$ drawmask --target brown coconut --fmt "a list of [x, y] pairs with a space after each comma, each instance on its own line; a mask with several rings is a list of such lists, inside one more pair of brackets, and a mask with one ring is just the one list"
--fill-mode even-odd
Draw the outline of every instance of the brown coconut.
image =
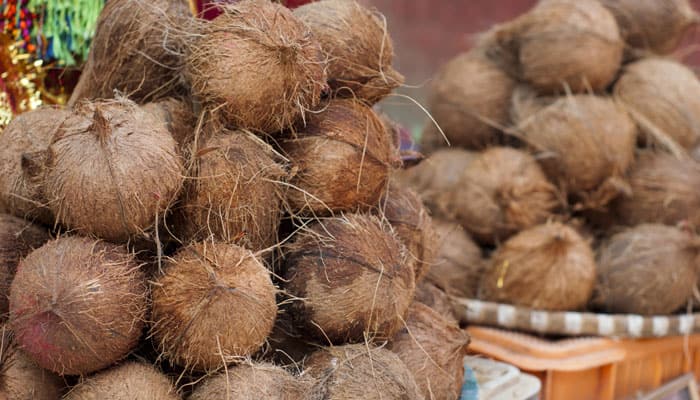
[[438, 242], [437, 261], [432, 265], [426, 279], [433, 283], [450, 295], [465, 298], [476, 298], [480, 280], [484, 272], [485, 264], [481, 250], [459, 224], [445, 220], [435, 219], [433, 224]]
[[677, 48], [688, 30], [700, 21], [689, 0], [601, 0], [601, 3], [613, 13], [618, 23], [622, 36], [629, 46], [662, 54], [670, 53]]
[[497, 243], [520, 231], [544, 222], [551, 216], [558, 203], [556, 188], [550, 183], [534, 157], [522, 151], [504, 147], [494, 147], [485, 151], [475, 158], [463, 172], [451, 194], [454, 215], [459, 223], [479, 241], [490, 244]]
[[328, 214], [334, 211], [344, 211], [370, 207], [377, 204], [386, 187], [390, 170], [400, 163], [390, 135], [386, 130], [381, 120], [373, 110], [358, 101], [349, 99], [331, 100], [322, 111], [308, 117], [306, 127], [294, 137], [283, 141], [282, 148], [292, 163], [287, 200], [293, 212], [299, 212], [303, 214]]
[[689, 223], [694, 227], [700, 227], [700, 193], [698, 189], [700, 185], [700, 164], [692, 159], [679, 159], [664, 153], [657, 153], [647, 152], [641, 154], [629, 174], [629, 181], [631, 188], [631, 195], [618, 198], [612, 206], [624, 224], [631, 226], [644, 223], [660, 223], [672, 225], [685, 221]]
[[10, 325], [15, 334], [18, 345], [40, 366], [62, 375], [84, 375], [111, 365], [126, 356], [138, 343], [147, 314], [147, 290], [145, 279], [134, 259], [134, 255], [126, 252], [124, 248], [104, 242], [80, 237], [63, 237], [48, 243], [30, 254], [20, 262], [10, 290]]
[[406, 326], [389, 342], [389, 348], [398, 355], [412, 374], [421, 394], [427, 399], [434, 399], [455, 400], [459, 399], [464, 381], [464, 359], [470, 339], [466, 332], [460, 329], [456, 322], [445, 318], [429, 307], [419, 303], [413, 303], [410, 308], [406, 320]]
[[174, 98], [167, 98], [160, 101], [144, 104], [143, 108], [153, 114], [165, 127], [171, 134], [181, 149], [186, 147], [194, 138], [198, 121], [192, 106], [188, 101]]
[[325, 64], [318, 44], [307, 28], [285, 6], [264, 0], [244, 0], [222, 8], [223, 14], [212, 21], [200, 21], [190, 41], [186, 57], [185, 76], [192, 87], [192, 92], [199, 100], [215, 109], [231, 124], [237, 127], [271, 134], [290, 127], [304, 117], [305, 112], [317, 106], [326, 85]]
[[212, 135], [197, 145], [191, 158], [193, 162], [176, 212], [178, 219], [173, 222], [176, 235], [185, 243], [212, 237], [217, 241], [240, 244], [255, 251], [270, 247], [277, 243], [277, 234], [282, 212], [284, 168], [278, 163], [271, 147], [247, 131], [230, 131], [223, 129], [204, 128], [204, 134]]
[[57, 375], [38, 366], [23, 353], [19, 349], [10, 330], [6, 325], [1, 325], [0, 330], [0, 383], [0, 399], [11, 400], [56, 400], [60, 398], [64, 383]]
[[292, 311], [298, 322], [297, 326], [303, 326], [313, 336], [323, 342], [340, 343], [388, 339], [402, 326], [402, 320], [414, 295], [415, 285], [415, 274], [406, 250], [388, 226], [375, 217], [358, 214], [349, 214], [339, 218], [324, 219], [309, 226], [306, 230], [299, 232], [293, 242], [286, 247], [286, 291], [297, 300], [292, 303]]
[[[440, 69], [431, 84], [428, 99], [428, 110], [442, 130], [450, 144], [454, 146], [475, 149], [480, 149], [502, 142], [501, 128], [509, 124], [508, 108], [515, 82], [508, 74], [483, 55], [481, 51], [477, 50], [459, 55]], [[432, 129], [424, 133], [424, 141], [436, 140], [445, 141], [439, 131]]]
[[542, 0], [528, 12], [511, 22], [495, 28], [493, 40], [504, 61], [499, 59], [520, 78], [529, 83], [540, 93], [564, 93], [568, 91], [576, 93], [586, 93], [592, 90], [598, 92], [603, 92], [616, 76], [622, 62], [624, 43], [614, 16], [597, 0]]
[[276, 290], [271, 280], [269, 272], [258, 258], [250, 251], [238, 246], [220, 243], [202, 242], [182, 248], [166, 264], [163, 275], [157, 278], [152, 286], [152, 318], [151, 335], [162, 354], [175, 364], [192, 370], [213, 371], [220, 367], [251, 355], [261, 348], [273, 327], [277, 311], [275, 296]]
[[430, 216], [416, 192], [397, 183], [391, 183], [379, 207], [380, 214], [391, 225], [398, 238], [404, 245], [408, 251], [409, 261], [413, 264], [417, 282], [423, 279], [435, 262], [436, 252], [438, 245]]
[[87, 61], [83, 68], [80, 80], [69, 101], [69, 105], [74, 106], [80, 99], [113, 99], [116, 90], [140, 104], [178, 93], [179, 69], [182, 65], [183, 33], [192, 18], [187, 0], [110, 0], [104, 7], [100, 14]]
[[551, 311], [567, 311], [583, 309], [588, 302], [592, 293], [596, 275], [596, 263], [590, 245], [572, 228], [559, 223], [549, 223], [525, 230], [508, 240], [493, 254], [482, 278], [479, 293], [480, 299]]
[[452, 321], [457, 322], [456, 315], [453, 309], [451, 301], [447, 293], [433, 283], [427, 280], [424, 280], [417, 285], [414, 299], [414, 303], [420, 303], [425, 305], [434, 310], [444, 318]]
[[27, 219], [50, 225], [54, 224], [54, 217], [48, 207], [41, 185], [43, 177], [42, 157], [51, 140], [61, 123], [71, 115], [68, 110], [50, 107], [42, 108], [24, 113], [14, 117], [10, 123], [2, 132], [0, 136], [0, 210]]
[[531, 146], [549, 179], [558, 184], [562, 190], [572, 196], [579, 205], [592, 208], [604, 206], [614, 197], [628, 189], [622, 177], [633, 161], [638, 129], [631, 117], [611, 99], [592, 95], [574, 95], [560, 98], [530, 117], [523, 119], [518, 126], [522, 139]]
[[651, 58], [641, 60], [626, 66], [623, 73], [614, 88], [615, 96], [629, 111], [635, 119], [646, 136], [668, 147], [667, 140], [671, 139], [685, 149], [690, 150], [700, 143], [700, 81], [691, 69], [673, 60], [658, 58]]
[[612, 236], [601, 245], [597, 253], [598, 269], [596, 292], [593, 303], [606, 312], [617, 313], [649, 315], [664, 315], [672, 313], [680, 309], [692, 298], [697, 279], [699, 263], [696, 258], [700, 252], [700, 242], [695, 235], [670, 226], [655, 224], [643, 224], [626, 230]]
[[0, 316], [5, 317], [9, 310], [8, 298], [10, 289], [10, 285], [15, 274], [18, 263], [33, 250], [41, 246], [50, 239], [49, 234], [47, 230], [28, 221], [6, 214], [0, 214]]
[[325, 0], [316, 2], [311, 2], [296, 9], [293, 13], [308, 26], [315, 38], [319, 41], [327, 62], [328, 82], [332, 90], [341, 96], [359, 98], [373, 105], [403, 83], [404, 77], [392, 67], [394, 53], [392, 41], [387, 31], [386, 18], [375, 10], [367, 8], [353, 0]]
[[90, 234], [111, 241], [126, 241], [133, 237], [144, 237], [162, 216], [176, 197], [182, 184], [183, 169], [176, 142], [162, 124], [151, 114], [126, 99], [90, 102], [82, 102], [75, 107], [74, 114], [62, 123], [48, 150], [45, 189], [51, 208], [59, 222], [81, 234]]
[[79, 383], [65, 396], [64, 400], [99, 400], [103, 399], [118, 400], [177, 400], [181, 398], [173, 384], [168, 377], [150, 365], [143, 364], [138, 362], [127, 362], [120, 365], [96, 374]]
[[375, 348], [366, 344], [355, 344], [331, 347], [316, 351], [306, 360], [304, 373], [318, 379], [317, 387], [314, 399], [335, 400], [358, 399], [374, 400], [397, 399], [414, 400], [423, 399], [419, 392], [411, 372], [397, 355], [385, 348]]
[[209, 377], [196, 387], [189, 400], [231, 399], [242, 400], [306, 400], [310, 398], [313, 385], [311, 380], [294, 376], [281, 367], [265, 363], [246, 363], [229, 368], [225, 371]]

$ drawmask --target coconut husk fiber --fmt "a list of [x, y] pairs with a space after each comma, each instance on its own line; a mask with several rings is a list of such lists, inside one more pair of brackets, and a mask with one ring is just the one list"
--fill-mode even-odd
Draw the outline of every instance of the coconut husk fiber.
[[10, 400], [56, 400], [60, 398], [65, 384], [57, 375], [38, 366], [23, 353], [19, 350], [11, 330], [4, 323], [0, 328], [0, 384], [0, 398]]
[[294, 318], [286, 309], [281, 308], [272, 331], [267, 340], [267, 345], [264, 349], [264, 359], [279, 365], [295, 368], [305, 359], [305, 357], [320, 347], [300, 329], [294, 326]]
[[678, 159], [669, 154], [661, 153], [645, 152], [640, 154], [634, 167], [630, 170], [628, 179], [631, 187], [631, 194], [617, 199], [613, 204], [613, 208], [623, 224], [631, 226], [644, 223], [660, 223], [672, 225], [685, 221], [695, 227], [700, 227], [700, 194], [697, 189], [700, 184], [700, 164], [692, 159]]
[[[509, 124], [508, 108], [515, 84], [514, 80], [496, 64], [483, 55], [481, 51], [475, 50], [467, 53], [462, 53], [440, 68], [430, 86], [428, 98], [428, 110], [445, 135], [450, 145], [472, 149], [482, 149], [492, 145], [501, 143], [503, 138], [500, 130]], [[426, 144], [433, 140], [445, 141], [439, 131], [432, 129], [424, 132], [423, 140]]]
[[98, 400], [102, 399], [119, 400], [179, 400], [180, 398], [175, 387], [168, 377], [151, 365], [130, 361], [93, 375], [78, 384], [65, 396], [64, 400]]
[[[700, 81], [692, 70], [686, 66], [673, 60], [658, 58], [648, 58], [627, 65], [614, 88], [615, 98], [625, 105], [649, 140], [675, 151], [674, 142], [689, 151], [700, 143]], [[668, 143], [671, 138], [673, 143]]]
[[453, 320], [446, 319], [429, 307], [419, 303], [413, 303], [409, 309], [406, 320], [406, 326], [389, 342], [389, 348], [398, 355], [412, 374], [421, 394], [427, 399], [434, 399], [455, 400], [459, 399], [464, 381], [464, 359], [470, 339], [466, 332], [460, 329], [457, 323]]
[[699, 263], [697, 257], [700, 252], [700, 240], [693, 234], [674, 227], [657, 224], [642, 224], [614, 235], [601, 244], [597, 252], [598, 270], [597, 282], [593, 304], [606, 312], [617, 313], [649, 315], [667, 315], [679, 310], [692, 298], [696, 283]]
[[63, 237], [50, 242], [31, 253], [19, 264], [10, 292], [10, 324], [20, 348], [40, 366], [62, 375], [84, 375], [106, 367], [122, 359], [138, 344], [147, 314], [147, 289], [144, 275], [140, 271], [134, 257], [122, 247], [91, 239], [78, 237]]
[[187, 0], [111, 0], [105, 4], [100, 14], [87, 61], [84, 65], [80, 79], [68, 103], [70, 107], [74, 106], [82, 99], [113, 99], [116, 90], [138, 103], [144, 103], [177, 94], [184, 89], [179, 88], [179, 71], [183, 63], [183, 42], [187, 28], [192, 19]]
[[507, 241], [494, 252], [482, 278], [478, 296], [484, 300], [552, 311], [570, 311], [583, 309], [591, 298], [596, 276], [596, 265], [593, 252], [588, 242], [581, 237], [573, 228], [559, 223], [547, 223], [521, 232]]
[[434, 284], [452, 296], [467, 298], [476, 298], [478, 287], [486, 265], [479, 247], [459, 224], [446, 220], [434, 219], [433, 225], [435, 230], [438, 244], [437, 260], [431, 267], [426, 279]]
[[229, 368], [225, 371], [208, 377], [196, 387], [189, 399], [194, 400], [226, 399], [247, 400], [306, 400], [310, 398], [313, 387], [313, 380], [294, 376], [281, 367], [272, 364], [262, 363], [246, 363]]
[[446, 292], [428, 280], [424, 280], [417, 285], [414, 299], [414, 303], [420, 303], [429, 307], [434, 310], [444, 318], [451, 321], [458, 322], [449, 297]]
[[13, 118], [9, 125], [0, 133], [0, 210], [30, 220], [49, 225], [54, 224], [54, 217], [48, 206], [42, 188], [43, 170], [41, 157], [61, 123], [70, 116], [70, 111], [52, 107], [43, 107], [19, 115]]
[[136, 237], [144, 238], [162, 217], [180, 191], [183, 179], [183, 168], [177, 145], [172, 136], [154, 116], [127, 99], [82, 102], [74, 108], [74, 113], [61, 124], [49, 147], [46, 163], [45, 193], [58, 222], [81, 234], [92, 235], [111, 241], [123, 242]]
[[327, 62], [328, 84], [337, 95], [360, 99], [371, 105], [379, 101], [404, 82], [404, 77], [392, 67], [394, 54], [392, 40], [388, 33], [386, 19], [377, 10], [367, 8], [353, 0], [325, 0], [316, 2], [311, 2], [294, 10], [294, 14], [308, 26], [315, 38], [319, 41]]
[[270, 134], [286, 129], [303, 119], [306, 112], [316, 107], [326, 86], [325, 63], [318, 43], [306, 27], [285, 6], [264, 0], [244, 0], [221, 8], [224, 13], [212, 21], [202, 21], [196, 26], [195, 33], [189, 42], [184, 73], [195, 97], [211, 108], [218, 110], [218, 114], [230, 124], [239, 128]]
[[3, 320], [9, 310], [8, 296], [9, 296], [10, 285], [14, 277], [18, 263], [33, 250], [41, 246], [50, 239], [49, 232], [42, 227], [25, 220], [6, 214], [0, 214], [0, 315]]
[[161, 353], [174, 364], [196, 371], [213, 371], [232, 362], [240, 361], [259, 350], [272, 330], [277, 313], [276, 292], [269, 273], [258, 257], [248, 250], [238, 246], [220, 243], [202, 242], [182, 248], [166, 263], [163, 275], [157, 278], [152, 285], [152, 316], [151, 335]]
[[492, 147], [477, 156], [463, 172], [451, 193], [453, 210], [456, 220], [476, 239], [484, 243], [491, 244], [497, 243], [520, 231], [544, 222], [551, 217], [559, 202], [556, 187], [550, 183], [534, 157], [523, 151], [504, 147]]
[[306, 127], [295, 136], [281, 142], [282, 149], [292, 163], [286, 200], [293, 213], [324, 215], [339, 211], [351, 211], [368, 208], [376, 205], [386, 188], [390, 171], [401, 164], [390, 135], [385, 128], [381, 120], [373, 110], [358, 101], [350, 99], [336, 99], [330, 101], [321, 112], [308, 116]]
[[623, 58], [624, 43], [614, 16], [597, 0], [549, 0], [540, 2], [527, 13], [510, 22], [494, 28], [491, 39], [496, 47], [490, 52], [498, 54], [499, 62], [518, 77], [532, 85], [538, 92], [543, 94], [572, 92], [576, 93], [603, 92], [616, 76]]
[[155, 102], [144, 104], [143, 108], [153, 114], [165, 127], [171, 134], [181, 149], [186, 148], [194, 138], [198, 121], [194, 111], [193, 106], [189, 101], [172, 98], [167, 98]]
[[190, 160], [192, 161], [180, 203], [176, 208], [173, 224], [174, 233], [183, 243], [210, 238], [219, 241], [243, 245], [255, 251], [265, 249], [277, 243], [277, 234], [282, 213], [285, 171], [271, 147], [248, 131], [231, 131], [214, 127], [204, 127], [204, 133], [208, 137], [195, 145]]
[[314, 353], [306, 360], [304, 373], [319, 379], [317, 389], [312, 400], [331, 400], [362, 399], [371, 400], [394, 399], [416, 400], [423, 399], [419, 392], [415, 381], [410, 371], [399, 357], [389, 350], [382, 348], [376, 348], [363, 344], [356, 344], [324, 348]]
[[563, 192], [568, 194], [578, 207], [596, 208], [605, 206], [610, 200], [629, 189], [622, 177], [633, 162], [637, 135], [637, 128], [633, 120], [625, 110], [609, 98], [592, 95], [575, 95], [560, 98], [533, 115], [522, 120], [518, 125], [521, 139], [529, 145], [535, 153], [549, 179], [558, 185]]
[[341, 217], [320, 220], [297, 234], [293, 241], [284, 248], [287, 269], [285, 290], [295, 299], [291, 305], [292, 314], [296, 317], [295, 325], [304, 327], [307, 332], [322, 343], [341, 343], [388, 339], [402, 326], [402, 319], [413, 297], [415, 288], [415, 274], [406, 250], [389, 226], [375, 217], [358, 214], [348, 214]]
[[677, 48], [687, 32], [691, 28], [700, 21], [689, 0], [601, 0], [602, 4], [613, 13], [618, 23], [622, 36], [628, 45], [634, 48], [661, 54], [668, 54]]

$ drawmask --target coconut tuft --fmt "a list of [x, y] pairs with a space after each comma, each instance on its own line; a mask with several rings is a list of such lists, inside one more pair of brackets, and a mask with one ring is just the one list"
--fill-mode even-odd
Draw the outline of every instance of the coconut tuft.
[[[438, 72], [431, 85], [428, 100], [428, 109], [452, 146], [474, 149], [482, 149], [492, 145], [501, 143], [503, 138], [499, 130], [509, 124], [508, 108], [515, 84], [513, 79], [479, 51], [475, 50], [457, 56], [442, 67]], [[436, 147], [430, 142], [445, 142], [438, 129], [427, 129], [422, 138], [423, 144], [430, 148]]]
[[463, 172], [451, 193], [454, 216], [459, 223], [479, 241], [490, 244], [497, 243], [520, 231], [542, 223], [551, 217], [559, 202], [556, 188], [547, 179], [534, 157], [522, 151], [504, 147], [493, 147], [478, 155]]
[[391, 136], [376, 113], [370, 108], [356, 100], [346, 99], [339, 99], [330, 101], [322, 111], [309, 116], [306, 127], [294, 137], [283, 141], [280, 145], [292, 163], [287, 200], [293, 212], [304, 214], [328, 214], [335, 211], [354, 211], [360, 208], [368, 208], [376, 205], [386, 188], [390, 170], [400, 164]]
[[250, 251], [238, 246], [220, 243], [201, 242], [182, 248], [166, 264], [163, 275], [157, 278], [152, 286], [152, 300], [153, 304], [151, 334], [156, 345], [166, 359], [189, 370], [212, 371], [251, 355], [260, 349], [273, 328], [277, 312], [275, 296], [276, 292], [268, 271], [259, 259]]
[[143, 109], [154, 115], [161, 123], [165, 125], [166, 130], [170, 132], [180, 148], [182, 149], [189, 145], [194, 138], [197, 124], [197, 117], [193, 109], [193, 105], [186, 100], [181, 100], [174, 98], [167, 98], [160, 101], [144, 104]]
[[659, 58], [649, 58], [627, 65], [615, 86], [614, 91], [616, 99], [626, 107], [649, 139], [673, 150], [673, 144], [669, 145], [667, 140], [671, 139], [688, 151], [700, 143], [700, 81], [691, 69], [676, 61]]
[[227, 122], [239, 128], [270, 134], [289, 128], [304, 117], [305, 112], [317, 106], [325, 87], [325, 64], [318, 44], [307, 28], [284, 6], [263, 0], [245, 0], [221, 8], [223, 13], [212, 21], [201, 21], [196, 25], [195, 34], [189, 42], [184, 73], [196, 98], [217, 111]]
[[176, 142], [161, 122], [152, 115], [129, 100], [119, 99], [93, 102], [82, 102], [75, 107], [74, 114], [62, 123], [48, 150], [45, 192], [58, 221], [78, 233], [92, 235], [111, 241], [122, 242], [135, 237], [146, 237], [175, 199], [181, 187], [183, 169]]
[[444, 318], [451, 321], [458, 322], [450, 298], [447, 293], [433, 283], [427, 280], [420, 282], [417, 286], [414, 299], [414, 303], [420, 303], [429, 307], [434, 310]]
[[182, 90], [179, 86], [179, 70], [182, 65], [183, 42], [185, 35], [185, 28], [192, 19], [187, 0], [110, 0], [101, 11], [88, 57], [82, 71], [81, 77], [69, 101], [69, 106], [74, 106], [82, 99], [113, 99], [116, 90], [138, 103], [143, 103], [174, 95]]
[[455, 321], [446, 319], [426, 305], [414, 302], [409, 309], [406, 320], [406, 326], [389, 342], [389, 348], [399, 356], [413, 376], [421, 394], [426, 398], [452, 400], [459, 399], [464, 381], [464, 359], [470, 339], [466, 332], [460, 329]]
[[10, 325], [22, 350], [40, 366], [62, 375], [84, 375], [111, 365], [125, 357], [138, 343], [147, 313], [147, 289], [144, 277], [135, 261], [134, 256], [121, 247], [103, 242], [81, 237], [64, 237], [50, 242], [31, 253], [19, 264], [10, 292]]
[[304, 327], [310, 335], [324, 342], [341, 343], [388, 339], [402, 326], [402, 319], [413, 297], [415, 288], [415, 274], [406, 250], [387, 224], [383, 223], [376, 217], [357, 214], [349, 214], [339, 218], [324, 219], [311, 225], [305, 230], [297, 233], [294, 241], [285, 247], [286, 267], [286, 291], [296, 300], [292, 302], [291, 310], [298, 321], [295, 325]]
[[521, 232], [507, 241], [493, 254], [482, 278], [479, 293], [480, 299], [551, 311], [569, 311], [583, 309], [590, 299], [596, 277], [596, 263], [590, 245], [572, 228], [559, 223], [547, 223]]
[[58, 108], [48, 107], [44, 107], [15, 116], [0, 136], [0, 210], [30, 220], [49, 225], [54, 224], [54, 217], [48, 206], [43, 191], [42, 184], [44, 169], [45, 150], [62, 122], [70, 116], [70, 111]]
[[306, 360], [304, 372], [318, 379], [317, 390], [313, 399], [335, 400], [356, 399], [377, 400], [386, 399], [397, 399], [414, 400], [423, 399], [419, 392], [415, 381], [410, 371], [399, 357], [392, 352], [383, 348], [374, 348], [365, 344], [356, 344], [331, 347], [319, 350], [314, 353]]
[[143, 364], [138, 362], [126, 362], [120, 365], [99, 373], [88, 378], [78, 384], [65, 396], [64, 400], [95, 400], [99, 399], [122, 400], [180, 400], [176, 389], [168, 377], [150, 365]]
[[312, 2], [295, 9], [294, 14], [307, 25], [316, 39], [320, 42], [321, 48], [327, 60], [328, 83], [333, 91], [340, 96], [357, 98], [363, 100], [371, 105], [379, 101], [404, 82], [404, 77], [392, 67], [394, 54], [392, 41], [387, 30], [386, 18], [375, 10], [367, 8], [353, 0], [324, 0], [324, 1]]

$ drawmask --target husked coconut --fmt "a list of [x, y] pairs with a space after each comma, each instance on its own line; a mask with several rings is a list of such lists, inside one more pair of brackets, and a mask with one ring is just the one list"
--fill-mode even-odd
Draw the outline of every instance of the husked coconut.
[[152, 366], [137, 362], [126, 362], [122, 364], [101, 372], [89, 377], [71, 389], [64, 399], [69, 400], [96, 400], [100, 399], [121, 400], [179, 400], [180, 396], [170, 379]]

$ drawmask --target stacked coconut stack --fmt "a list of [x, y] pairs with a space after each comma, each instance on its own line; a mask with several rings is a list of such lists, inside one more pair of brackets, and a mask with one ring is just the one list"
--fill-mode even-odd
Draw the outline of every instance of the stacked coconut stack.
[[422, 149], [431, 156], [421, 164], [405, 171], [402, 178], [416, 189], [432, 213], [440, 240], [439, 261], [428, 273], [428, 280], [452, 295], [549, 311], [583, 311], [661, 315], [682, 311], [693, 298], [699, 271], [700, 165], [696, 160], [700, 143], [700, 82], [691, 69], [667, 55], [677, 48], [687, 30], [697, 24], [698, 16], [687, 0], [542, 0], [524, 15], [484, 32], [473, 50], [458, 56], [442, 67], [432, 83], [428, 109], [435, 121], [423, 133]]
[[463, 379], [463, 356], [469, 340], [452, 315], [446, 295], [428, 286], [416, 289], [435, 260], [431, 220], [416, 194], [391, 182], [402, 163], [390, 121], [374, 112], [373, 105], [402, 83], [402, 76], [391, 68], [393, 50], [384, 17], [352, 0], [323, 0], [291, 11], [269, 0], [244, 0], [228, 7], [211, 23], [191, 18], [185, 1], [109, 0], [100, 17], [89, 59], [68, 108], [43, 108], [17, 117], [0, 136], [0, 258], [0, 310], [5, 317], [0, 364], [0, 398], [15, 399], [269, 399], [457, 399]]

